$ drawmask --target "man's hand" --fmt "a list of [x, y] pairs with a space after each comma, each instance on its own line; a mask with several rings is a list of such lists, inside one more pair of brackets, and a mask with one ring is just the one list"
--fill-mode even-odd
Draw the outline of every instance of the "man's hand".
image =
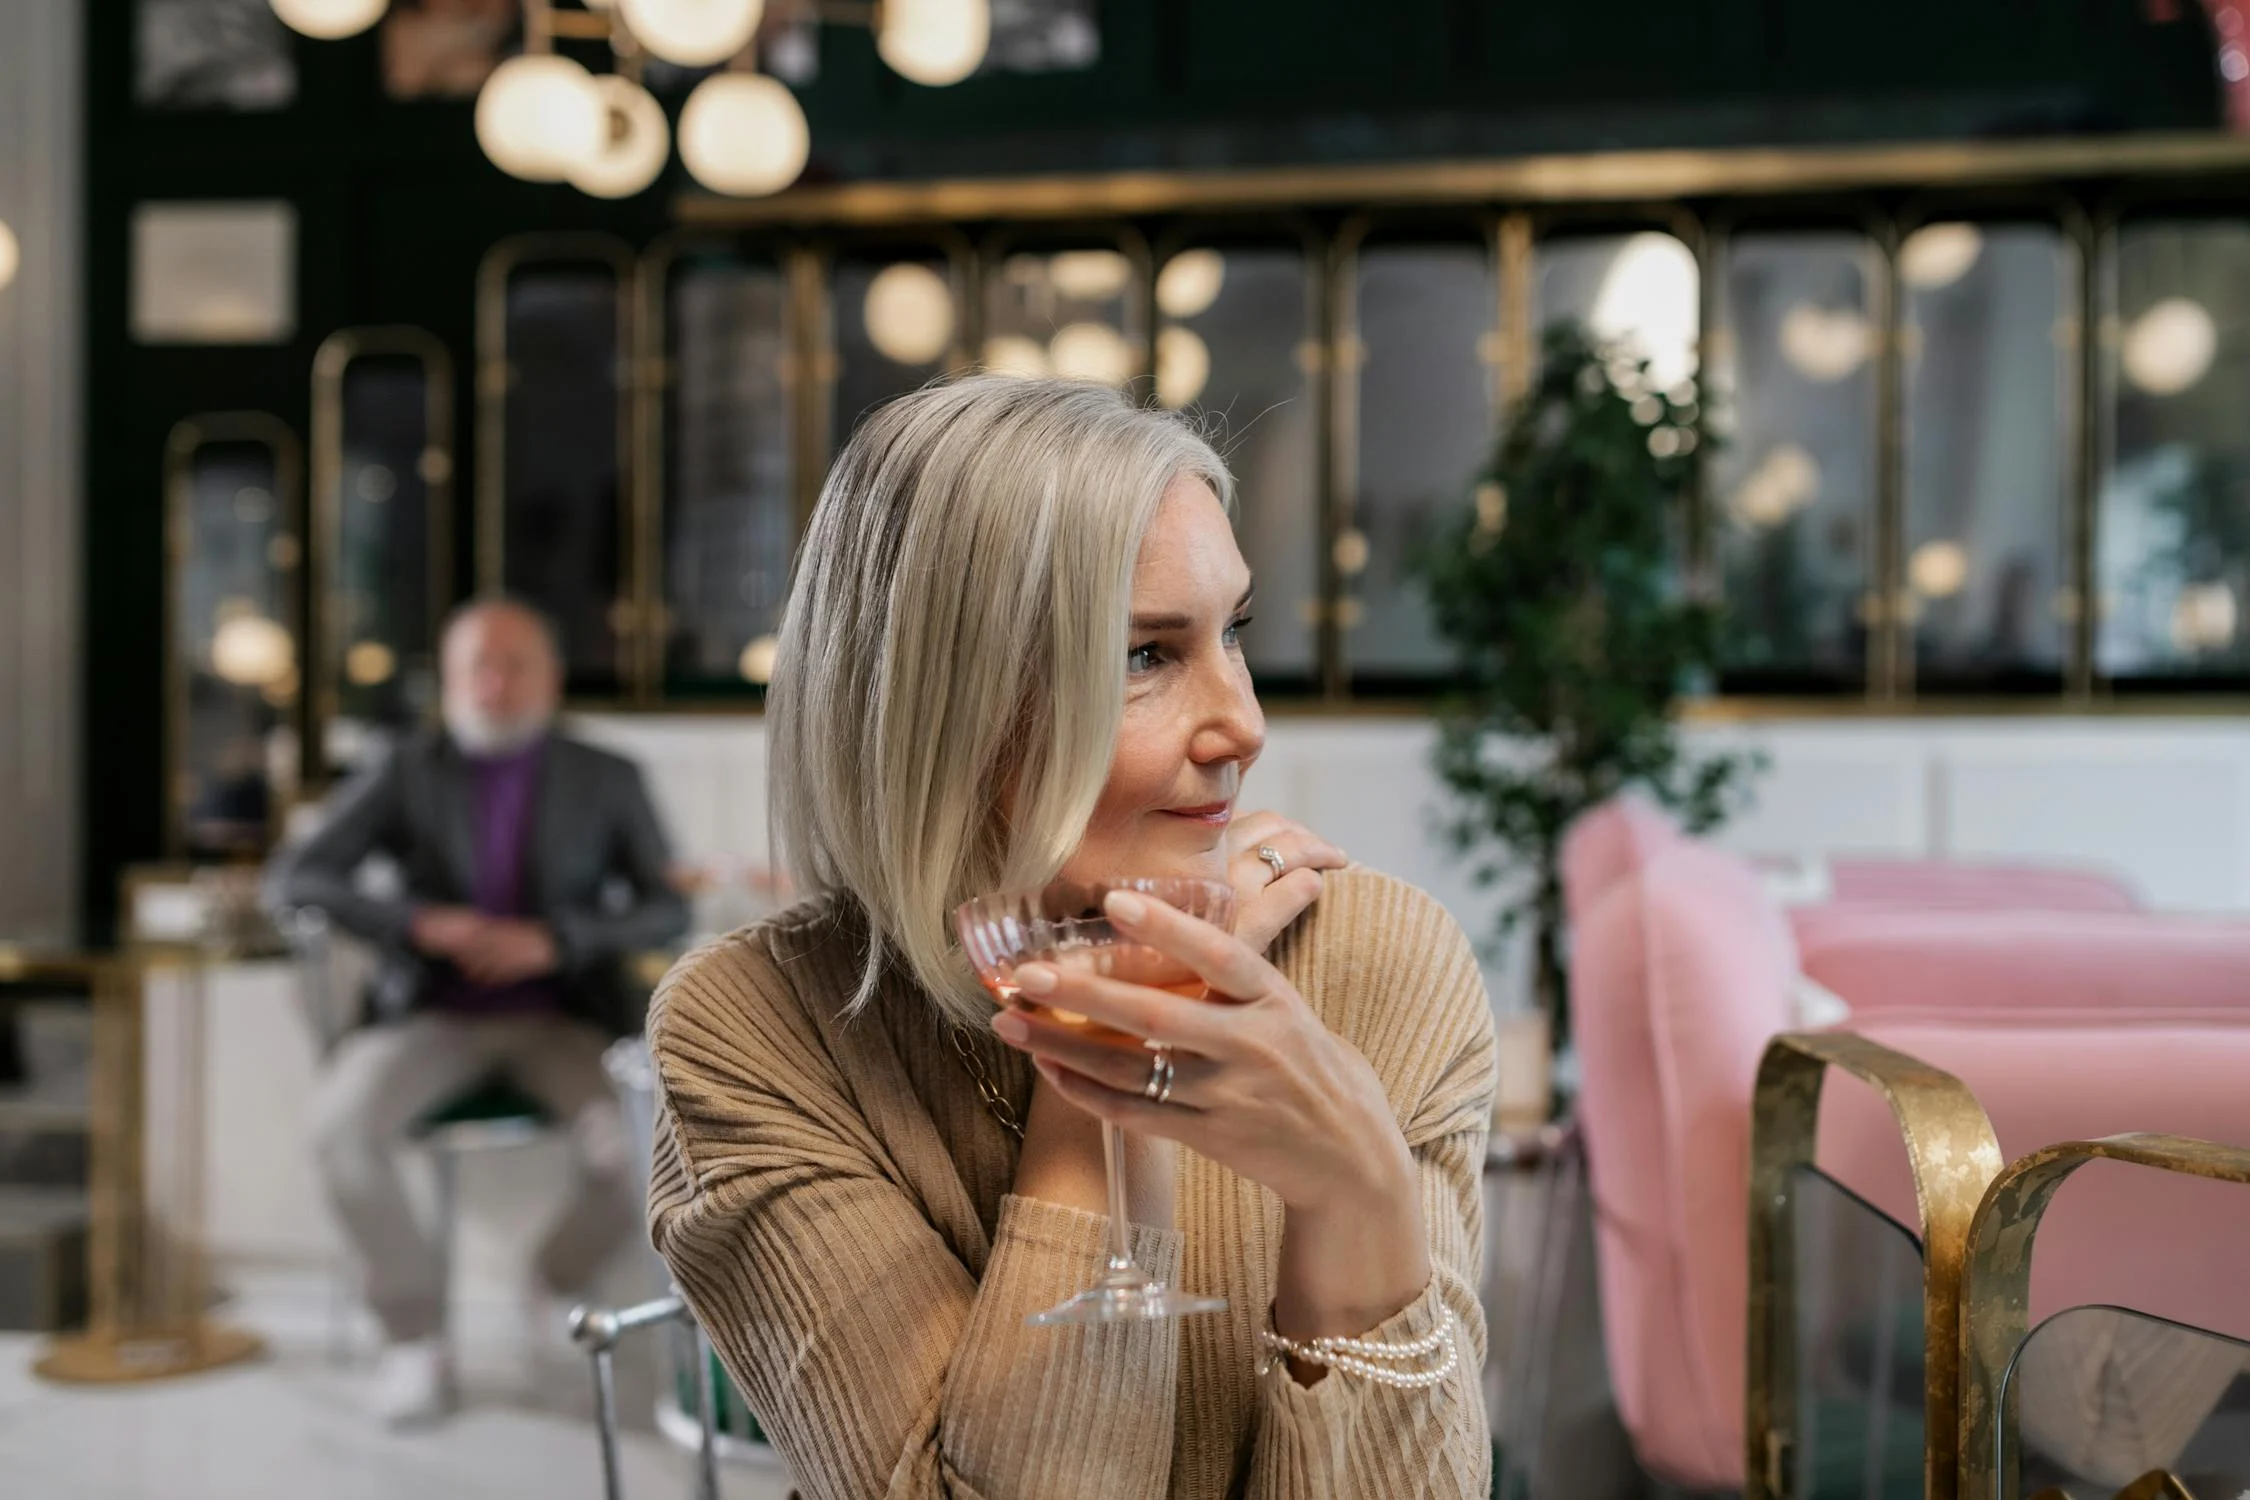
[[418, 951], [430, 957], [455, 958], [483, 936], [492, 921], [486, 914], [469, 907], [444, 905], [418, 907], [412, 918], [410, 941]]
[[512, 984], [552, 974], [559, 965], [559, 953], [553, 935], [543, 923], [521, 919], [481, 918], [482, 928], [474, 940], [450, 956], [472, 982], [488, 987]]

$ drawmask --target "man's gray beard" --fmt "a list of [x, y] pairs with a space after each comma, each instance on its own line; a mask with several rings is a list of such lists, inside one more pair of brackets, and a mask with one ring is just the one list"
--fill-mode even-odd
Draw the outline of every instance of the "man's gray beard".
[[449, 735], [456, 747], [466, 754], [483, 758], [503, 757], [524, 750], [546, 734], [551, 726], [551, 717], [543, 716], [521, 722], [497, 721], [472, 711], [448, 707], [444, 711], [444, 720]]

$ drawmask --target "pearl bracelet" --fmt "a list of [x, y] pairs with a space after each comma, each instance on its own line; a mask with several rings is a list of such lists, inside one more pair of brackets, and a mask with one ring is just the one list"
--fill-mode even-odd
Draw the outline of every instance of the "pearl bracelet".
[[[1441, 1383], [1454, 1369], [1458, 1353], [1452, 1334], [1450, 1312], [1444, 1312], [1440, 1324], [1427, 1335], [1399, 1343], [1380, 1343], [1340, 1336], [1324, 1336], [1308, 1341], [1294, 1340], [1271, 1330], [1261, 1330], [1258, 1337], [1265, 1348], [1310, 1364], [1321, 1365], [1398, 1389], [1425, 1389]], [[1420, 1371], [1392, 1368], [1391, 1364], [1424, 1358], [1443, 1350], [1436, 1366]], [[1280, 1361], [1270, 1360], [1268, 1368]]]

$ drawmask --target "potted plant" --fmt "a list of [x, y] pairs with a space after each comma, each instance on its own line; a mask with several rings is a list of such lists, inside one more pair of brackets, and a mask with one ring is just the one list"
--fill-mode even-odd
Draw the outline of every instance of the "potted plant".
[[1558, 854], [1565, 831], [1578, 816], [1623, 790], [1638, 789], [1676, 813], [1690, 832], [1710, 829], [1732, 811], [1761, 762], [1754, 754], [1691, 752], [1676, 721], [1681, 698], [1714, 678], [1721, 650], [1720, 609], [1688, 586], [1683, 560], [1697, 449], [1706, 439], [1693, 388], [1656, 389], [1644, 361], [1600, 343], [1575, 324], [1549, 329], [1535, 383], [1510, 414], [1474, 489], [1474, 504], [1438, 530], [1421, 561], [1436, 626], [1458, 653], [1459, 685], [1440, 706], [1436, 766], [1455, 799], [1445, 830], [1481, 886], [1509, 880], [1521, 889], [1501, 915], [1497, 939], [1531, 923], [1536, 993], [1558, 1050], [1568, 1037], [1567, 963]]

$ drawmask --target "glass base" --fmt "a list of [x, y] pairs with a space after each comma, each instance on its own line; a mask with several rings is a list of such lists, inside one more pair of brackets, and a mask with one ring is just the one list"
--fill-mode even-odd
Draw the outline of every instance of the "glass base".
[[1027, 1326], [1039, 1327], [1164, 1319], [1224, 1311], [1228, 1305], [1225, 1298], [1190, 1294], [1147, 1279], [1133, 1268], [1106, 1273], [1097, 1285], [1075, 1295], [1057, 1306], [1026, 1317]]

